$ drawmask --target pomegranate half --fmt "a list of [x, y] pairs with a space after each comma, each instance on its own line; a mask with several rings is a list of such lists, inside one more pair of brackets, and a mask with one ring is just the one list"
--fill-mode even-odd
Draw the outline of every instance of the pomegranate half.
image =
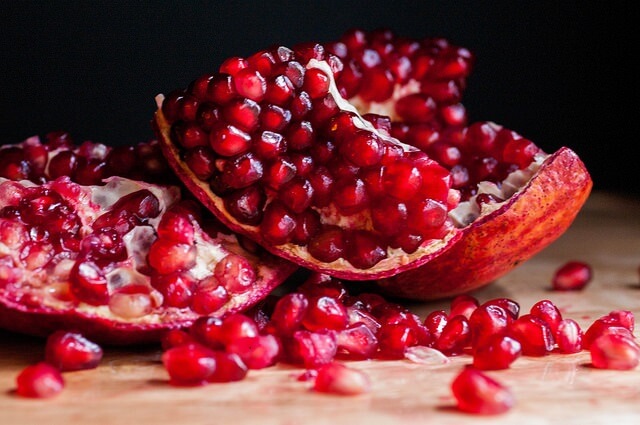
[[245, 58], [231, 57], [215, 72], [196, 78], [187, 87], [156, 98], [158, 108], [153, 119], [154, 130], [171, 167], [190, 191], [232, 230], [251, 238], [273, 253], [312, 270], [349, 280], [378, 280], [383, 291], [412, 298], [427, 299], [459, 293], [487, 283], [548, 245], [565, 231], [588, 196], [593, 182], [578, 156], [566, 147], [551, 155], [517, 133], [490, 122], [469, 123], [461, 99], [475, 59], [472, 53], [441, 38], [416, 40], [400, 37], [387, 30], [351, 30], [332, 43], [303, 43], [293, 47], [275, 46]]
[[[87, 142], [77, 147], [67, 143], [59, 144], [60, 137], [52, 136], [45, 144], [35, 137], [20, 144], [0, 147], [0, 317], [0, 327], [14, 331], [43, 336], [59, 329], [72, 329], [97, 342], [113, 344], [141, 343], [159, 340], [165, 330], [188, 326], [202, 315], [221, 316], [248, 308], [259, 301], [297, 269], [295, 265], [266, 253], [254, 244], [245, 244], [206, 212], [201, 213], [199, 203], [182, 197], [180, 186], [150, 183], [113, 175], [94, 185], [82, 185], [72, 180], [80, 174], [56, 175], [57, 170], [74, 168], [95, 160], [96, 167], [108, 175], [110, 155], [120, 155], [118, 151], [100, 144]], [[138, 151], [158, 151], [155, 143], [138, 145]], [[167, 165], [159, 154], [155, 166]], [[143, 155], [145, 164], [152, 166], [151, 157]], [[134, 166], [131, 171], [138, 172], [145, 167]], [[140, 158], [133, 154], [128, 160]]]

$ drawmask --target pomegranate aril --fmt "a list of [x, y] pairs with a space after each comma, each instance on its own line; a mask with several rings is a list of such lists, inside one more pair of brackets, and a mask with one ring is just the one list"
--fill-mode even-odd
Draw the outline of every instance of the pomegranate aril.
[[164, 333], [161, 339], [161, 346], [163, 351], [166, 351], [174, 347], [191, 344], [196, 342], [193, 336], [186, 331], [179, 329], [171, 329]]
[[522, 348], [520, 343], [516, 340], [504, 334], [495, 334], [486, 338], [479, 344], [474, 346], [473, 361], [473, 366], [481, 370], [494, 370], [507, 369], [522, 353]]
[[210, 282], [207, 281], [199, 283], [193, 292], [190, 307], [196, 313], [204, 315], [215, 313], [219, 310], [231, 300], [231, 296], [225, 287], [217, 282]]
[[239, 96], [245, 97], [254, 101], [259, 102], [263, 99], [266, 92], [267, 85], [265, 79], [259, 72], [249, 68], [243, 68], [233, 74], [234, 80], [234, 87]]
[[466, 294], [462, 294], [454, 297], [450, 302], [449, 318], [461, 315], [469, 319], [474, 311], [477, 309], [480, 304], [476, 298]]
[[216, 362], [215, 353], [210, 349], [201, 345], [192, 343], [193, 344], [180, 345], [166, 350], [162, 355], [162, 362], [169, 375], [171, 384], [178, 386], [192, 386], [205, 385], [211, 378], [216, 369]]
[[97, 344], [84, 337], [82, 334], [75, 332], [60, 330], [51, 334], [47, 339], [45, 349], [45, 360], [56, 368], [61, 371], [72, 371], [96, 368], [100, 362], [103, 356], [103, 349]]
[[77, 261], [73, 267], [69, 276], [69, 281], [71, 293], [80, 300], [91, 305], [103, 305], [108, 303], [109, 299], [107, 280], [102, 270], [94, 262], [88, 261]]
[[289, 338], [285, 338], [283, 341], [284, 352], [283, 353], [285, 362], [296, 365], [302, 365], [307, 368], [317, 368], [318, 366], [332, 362], [336, 355], [337, 351], [337, 341], [335, 332], [331, 331], [327, 332], [312, 332], [305, 330], [298, 330]]
[[382, 358], [393, 359], [399, 359], [403, 358], [407, 348], [418, 345], [419, 341], [418, 336], [413, 327], [407, 324], [399, 323], [393, 324], [384, 324], [379, 330], [376, 336], [378, 340], [379, 354]]
[[206, 379], [211, 383], [223, 383], [240, 381], [245, 378], [248, 372], [248, 368], [237, 354], [220, 351], [213, 351], [213, 358], [215, 359], [216, 367], [212, 374]]
[[521, 344], [523, 356], [544, 356], [552, 351], [555, 343], [552, 331], [548, 324], [541, 319], [530, 314], [525, 314], [520, 317], [509, 325], [508, 334], [515, 339]]
[[554, 336], [555, 341], [559, 352], [567, 354], [576, 353], [582, 350], [583, 346], [582, 340], [583, 338], [583, 332], [578, 323], [572, 319], [564, 319], [559, 322], [556, 330]]
[[151, 246], [148, 255], [148, 261], [150, 266], [157, 272], [164, 275], [188, 270], [196, 264], [197, 249], [195, 245], [191, 245], [186, 243], [181, 243], [160, 237]]
[[271, 323], [274, 328], [276, 333], [281, 336], [288, 336], [300, 328], [307, 309], [309, 304], [307, 297], [303, 294], [297, 292], [284, 295], [276, 302], [271, 318]]
[[346, 254], [346, 258], [352, 266], [361, 269], [369, 269], [387, 257], [387, 253], [383, 245], [376, 239], [378, 239], [373, 233], [366, 231], [353, 231], [348, 236], [348, 248]]
[[359, 322], [337, 332], [336, 335], [337, 346], [340, 354], [350, 359], [368, 359], [372, 358], [378, 349], [378, 341], [375, 332], [366, 324]]
[[336, 299], [328, 296], [319, 296], [310, 299], [301, 323], [303, 327], [310, 331], [340, 330], [345, 328], [348, 323], [348, 314], [345, 306]]
[[557, 331], [558, 326], [562, 319], [562, 315], [558, 308], [549, 300], [542, 300], [537, 302], [532, 306], [530, 310], [530, 314], [543, 320], [549, 327], [552, 333], [555, 334]]
[[472, 344], [476, 349], [489, 341], [493, 336], [505, 334], [508, 328], [510, 322], [510, 318], [506, 312], [502, 307], [495, 305], [482, 305], [477, 307], [469, 317], [469, 324], [472, 334]]
[[262, 369], [274, 365], [278, 360], [280, 353], [280, 344], [277, 338], [272, 335], [256, 335], [258, 336], [234, 338], [225, 347], [227, 352], [237, 354], [242, 360], [245, 365], [250, 369]]
[[150, 277], [150, 284], [162, 294], [163, 299], [162, 303], [164, 306], [182, 308], [188, 307], [192, 303], [193, 292], [196, 282], [189, 275], [178, 272], [169, 274], [152, 274]]
[[591, 357], [592, 365], [597, 368], [603, 369], [630, 370], [636, 368], [640, 362], [640, 346], [631, 338], [623, 335], [609, 334], [603, 334], [595, 339], [590, 345], [589, 349]]
[[472, 342], [472, 334], [468, 319], [462, 315], [456, 315], [449, 318], [440, 335], [435, 341], [434, 346], [437, 349], [448, 355], [457, 355], [462, 354], [467, 347], [469, 347]]
[[512, 408], [515, 403], [515, 399], [510, 389], [504, 386], [500, 383], [477, 369], [470, 367], [464, 367], [451, 383], [451, 389], [459, 410], [467, 413], [487, 415], [501, 414], [506, 412]]
[[334, 362], [319, 367], [317, 373], [314, 383], [313, 388], [316, 392], [333, 393], [343, 395], [356, 395], [369, 392], [371, 387], [370, 381], [367, 375], [363, 372], [346, 366], [340, 363]]
[[234, 313], [224, 318], [220, 326], [218, 337], [224, 346], [230, 344], [236, 339], [248, 337], [255, 337], [259, 335], [259, 330], [256, 323], [252, 318], [240, 313]]
[[602, 335], [611, 333], [624, 335], [633, 338], [633, 334], [628, 327], [628, 321], [620, 322], [620, 318], [617, 314], [612, 315], [608, 314], [597, 319], [586, 329], [583, 339], [583, 344], [584, 348], [589, 349], [592, 342], [598, 337]]
[[579, 261], [569, 261], [556, 270], [553, 277], [552, 284], [553, 289], [562, 291], [573, 290], [581, 290], [592, 280], [592, 271], [591, 266], [586, 263]]
[[326, 226], [317, 234], [311, 238], [307, 248], [310, 254], [315, 258], [321, 261], [328, 263], [335, 261], [344, 256], [346, 246], [346, 242], [343, 230], [336, 226]]
[[33, 398], [49, 398], [58, 394], [64, 389], [65, 383], [60, 371], [50, 364], [44, 362], [40, 362], [35, 364], [27, 366], [20, 372], [16, 378], [16, 394], [22, 397]]

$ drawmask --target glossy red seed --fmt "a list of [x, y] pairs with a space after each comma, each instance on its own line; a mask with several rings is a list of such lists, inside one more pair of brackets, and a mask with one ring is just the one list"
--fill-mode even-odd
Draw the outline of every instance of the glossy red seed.
[[59, 370], [44, 361], [36, 364], [27, 366], [20, 372], [16, 378], [16, 394], [22, 397], [33, 398], [49, 398], [58, 394], [64, 389], [65, 383], [62, 375]]
[[371, 385], [369, 378], [364, 372], [346, 366], [335, 362], [319, 367], [313, 386], [314, 391], [326, 393], [330, 393], [342, 395], [356, 395], [366, 393], [370, 391]]
[[566, 263], [556, 270], [552, 280], [552, 286], [554, 290], [559, 290], [563, 291], [572, 290], [581, 290], [592, 280], [592, 271], [591, 266], [586, 263], [578, 261], [571, 261]]
[[374, 331], [370, 328], [368, 324], [358, 322], [336, 333], [336, 339], [339, 352], [348, 358], [353, 359], [369, 359], [373, 357], [378, 348], [378, 340]]
[[321, 365], [331, 363], [337, 354], [337, 344], [335, 332], [312, 332], [305, 330], [300, 330], [293, 333], [292, 338], [288, 338], [283, 341], [285, 361], [292, 364], [302, 365], [307, 368], [316, 368]]
[[78, 332], [60, 330], [51, 334], [47, 339], [45, 347], [45, 361], [61, 371], [72, 371], [96, 368], [102, 359], [103, 355], [103, 350], [99, 345], [88, 339]]
[[320, 296], [309, 299], [309, 303], [302, 320], [303, 327], [311, 331], [338, 330], [343, 329], [347, 326], [348, 320], [348, 314], [345, 306], [336, 299], [328, 296]]
[[520, 317], [509, 325], [508, 335], [520, 342], [522, 346], [522, 353], [526, 356], [543, 356], [549, 353], [553, 350], [555, 342], [550, 328], [548, 324], [542, 320], [530, 314], [525, 314]]
[[257, 335], [259, 336], [234, 338], [226, 346], [226, 351], [230, 353], [234, 353], [238, 355], [249, 369], [262, 369], [274, 365], [278, 360], [280, 353], [280, 344], [277, 338], [272, 335]]
[[451, 389], [459, 410], [468, 413], [486, 415], [502, 414], [511, 409], [516, 402], [511, 390], [484, 373], [472, 367], [465, 367], [455, 378], [452, 382]]
[[309, 304], [307, 297], [301, 293], [291, 293], [283, 296], [276, 302], [271, 318], [271, 323], [275, 329], [278, 335], [284, 336], [288, 336], [292, 334], [301, 327], [302, 320], [304, 317]]
[[575, 320], [567, 318], [560, 321], [558, 324], [554, 337], [559, 352], [567, 354], [576, 353], [582, 350], [583, 346], [583, 332], [579, 325]]
[[557, 330], [559, 324], [562, 319], [562, 314], [552, 301], [548, 300], [542, 300], [537, 302], [532, 306], [530, 310], [530, 314], [534, 316], [539, 318], [549, 325], [549, 327], [552, 333], [555, 334]]
[[215, 383], [223, 383], [240, 381], [245, 378], [248, 372], [248, 368], [237, 354], [220, 351], [214, 351], [213, 355], [216, 365], [215, 371], [207, 378], [208, 382]]
[[192, 386], [205, 385], [216, 370], [216, 361], [214, 352], [208, 348], [198, 344], [188, 344], [174, 347], [164, 351], [161, 358], [165, 369], [169, 375], [171, 385], [178, 386]]
[[456, 315], [448, 319], [447, 323], [442, 330], [441, 334], [435, 341], [434, 347], [447, 355], [458, 355], [463, 353], [465, 349], [471, 345], [472, 339], [472, 334], [468, 319], [462, 315]]
[[522, 348], [520, 343], [516, 340], [504, 334], [495, 334], [485, 339], [481, 344], [476, 346], [473, 355], [473, 366], [482, 370], [494, 370], [507, 369], [518, 358], [522, 355]]
[[631, 338], [623, 335], [609, 334], [605, 334], [596, 338], [591, 344], [589, 348], [592, 364], [594, 367], [602, 369], [627, 370], [635, 369], [640, 362], [640, 346]]
[[383, 324], [376, 336], [377, 336], [379, 347], [379, 353], [382, 358], [391, 359], [399, 359], [403, 358], [407, 348], [418, 345], [418, 336], [411, 325], [400, 323], [394, 324]]

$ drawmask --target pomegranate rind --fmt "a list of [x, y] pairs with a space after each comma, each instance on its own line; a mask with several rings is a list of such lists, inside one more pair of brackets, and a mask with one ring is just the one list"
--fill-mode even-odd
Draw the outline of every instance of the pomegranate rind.
[[226, 211], [223, 200], [212, 191], [207, 183], [198, 179], [182, 159], [178, 147], [172, 142], [170, 134], [170, 126], [164, 116], [160, 107], [163, 99], [162, 95], [157, 96], [158, 108], [154, 115], [152, 124], [164, 155], [169, 165], [192, 194], [223, 223], [233, 231], [246, 236], [262, 246], [271, 253], [310, 270], [331, 275], [337, 278], [356, 281], [363, 281], [389, 277], [418, 267], [441, 255], [461, 238], [461, 230], [452, 227], [442, 239], [436, 239], [427, 241], [411, 254], [406, 253], [400, 249], [390, 249], [387, 257], [371, 268], [365, 269], [356, 268], [343, 258], [337, 260], [330, 263], [324, 263], [313, 258], [304, 246], [300, 246], [290, 243], [279, 245], [273, 245], [264, 240], [257, 226], [241, 223]]
[[[48, 294], [50, 284], [54, 284], [59, 277], [49, 276], [45, 270], [36, 270], [31, 273], [24, 273], [22, 278], [16, 282], [0, 286], [0, 328], [29, 335], [45, 337], [59, 329], [73, 330], [98, 343], [112, 345], [125, 345], [158, 342], [167, 330], [188, 327], [201, 315], [188, 308], [158, 306], [152, 312], [136, 318], [123, 318], [112, 313], [106, 305], [95, 306], [84, 303], [58, 300]], [[215, 236], [201, 229], [199, 223], [193, 222], [199, 237], [200, 249], [212, 249], [215, 244], [228, 252], [243, 256], [256, 270], [256, 280], [248, 291], [234, 295], [218, 310], [210, 314], [221, 317], [233, 313], [243, 311], [260, 301], [296, 271], [297, 266], [287, 261], [264, 252], [252, 253], [241, 247], [234, 235]], [[148, 188], [160, 198], [163, 208], [179, 200], [180, 188], [173, 186], [160, 186], [149, 183], [116, 177], [106, 179], [107, 187], [113, 190], [109, 196], [115, 196], [118, 187], [124, 186], [135, 189]], [[94, 189], [102, 192], [103, 196], [108, 196], [102, 186], [83, 186], [70, 182], [79, 191], [77, 209], [84, 221], [85, 227], [90, 225], [101, 212], [100, 206], [93, 202]], [[123, 267], [130, 266], [130, 258], [121, 263]], [[27, 186], [34, 184], [24, 181]]]
[[388, 295], [417, 300], [429, 300], [453, 296], [479, 288], [497, 279], [532, 257], [555, 241], [569, 228], [589, 196], [593, 185], [592, 179], [584, 164], [575, 152], [565, 146], [545, 159], [538, 171], [533, 175], [529, 182], [497, 209], [479, 218], [463, 230], [462, 238], [448, 250], [420, 267], [376, 282], [381, 291]]

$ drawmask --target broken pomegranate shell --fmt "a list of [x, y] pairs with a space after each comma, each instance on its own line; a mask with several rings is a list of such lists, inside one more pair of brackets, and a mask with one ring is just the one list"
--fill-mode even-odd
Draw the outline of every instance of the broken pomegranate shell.
[[187, 188], [230, 229], [251, 238], [271, 252], [314, 271], [349, 280], [377, 280], [382, 291], [392, 295], [416, 299], [432, 299], [462, 293], [492, 281], [550, 244], [568, 228], [589, 194], [592, 183], [585, 166], [573, 151], [565, 147], [550, 155], [519, 134], [490, 122], [468, 123], [465, 107], [460, 103], [475, 58], [472, 53], [443, 39], [410, 40], [384, 30], [368, 32], [353, 29], [331, 44], [305, 43], [289, 48], [282, 46], [267, 49], [247, 58], [233, 58], [224, 62], [216, 72], [198, 77], [185, 89], [157, 96], [157, 109], [152, 124], [168, 162]]
[[[33, 182], [18, 175], [19, 181], [0, 177], [0, 327], [29, 334], [45, 336], [59, 329], [73, 330], [98, 343], [123, 344], [157, 341], [166, 330], [188, 326], [202, 315], [221, 316], [246, 309], [260, 300], [296, 270], [296, 266], [266, 253], [251, 245], [245, 245], [211, 216], [200, 214], [199, 205], [191, 200], [181, 198], [181, 187], [165, 186], [119, 177], [109, 177], [98, 185], [81, 185], [64, 176], [49, 180], [46, 171]], [[29, 163], [27, 158], [17, 164]], [[6, 149], [19, 150], [14, 146]]]

